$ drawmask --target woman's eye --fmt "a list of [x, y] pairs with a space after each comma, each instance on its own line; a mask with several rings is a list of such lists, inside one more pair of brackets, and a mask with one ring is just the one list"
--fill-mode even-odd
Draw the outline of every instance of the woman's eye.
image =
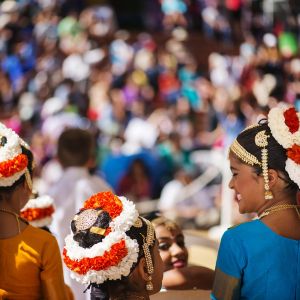
[[166, 243], [160, 243], [159, 246], [159, 250], [161, 250], [165, 251], [169, 249], [170, 247], [170, 245]]

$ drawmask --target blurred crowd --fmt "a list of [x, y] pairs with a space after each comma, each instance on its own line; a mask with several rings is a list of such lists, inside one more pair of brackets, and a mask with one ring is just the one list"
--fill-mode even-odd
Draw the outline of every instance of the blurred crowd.
[[[63, 172], [57, 158], [57, 141], [63, 131], [70, 127], [77, 127], [91, 132], [96, 142], [89, 168], [90, 172], [102, 177], [117, 194], [126, 195], [136, 202], [160, 198], [159, 208], [168, 210], [177, 206], [176, 198], [180, 190], [202, 174], [210, 161], [195, 162], [193, 154], [202, 150], [219, 151], [226, 159], [226, 150], [238, 133], [247, 125], [256, 121], [257, 117], [281, 101], [294, 104], [300, 108], [299, 5], [296, 1], [277, 1], [270, 5], [272, 1], [212, 0], [164, 0], [146, 5], [149, 9], [144, 13], [146, 30], [133, 33], [122, 28], [118, 24], [117, 11], [108, 3], [95, 4], [82, 1], [26, 0], [19, 1], [5, 0], [0, 7], [0, 54], [1, 58], [0, 81], [0, 120], [30, 142], [36, 160], [35, 175], [35, 186], [39, 194], [46, 194], [58, 183]], [[186, 45], [191, 31], [237, 48], [239, 53], [234, 56], [216, 52], [211, 53], [208, 58], [208, 69], [202, 69], [197, 63], [198, 59]], [[200, 211], [218, 208], [220, 196], [221, 169], [220, 174], [213, 179], [206, 188], [183, 200], [181, 208], [188, 207], [193, 210], [192, 218]], [[165, 42], [161, 43], [156, 40], [155, 28], [165, 32]], [[158, 24], [146, 22], [152, 17]]]

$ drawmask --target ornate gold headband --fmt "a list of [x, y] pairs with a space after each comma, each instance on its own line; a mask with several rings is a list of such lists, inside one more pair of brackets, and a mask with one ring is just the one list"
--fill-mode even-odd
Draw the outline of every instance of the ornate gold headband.
[[252, 166], [257, 165], [261, 166], [261, 162], [253, 155], [247, 151], [244, 147], [240, 145], [238, 141], [235, 139], [230, 148], [230, 152], [231, 151], [240, 159], [247, 164]]
[[[261, 156], [262, 160], [261, 162], [252, 154], [247, 151], [244, 147], [240, 145], [236, 138], [229, 149], [240, 159], [247, 164], [252, 166], [257, 165], [261, 167], [262, 169], [264, 181], [265, 197], [266, 201], [273, 198], [272, 192], [269, 189], [268, 166], [268, 151], [266, 147], [268, 146], [268, 139], [270, 136], [266, 134], [266, 130], [263, 130], [258, 132], [255, 136], [255, 144], [261, 148]], [[256, 126], [252, 126], [245, 129], [246, 130]]]

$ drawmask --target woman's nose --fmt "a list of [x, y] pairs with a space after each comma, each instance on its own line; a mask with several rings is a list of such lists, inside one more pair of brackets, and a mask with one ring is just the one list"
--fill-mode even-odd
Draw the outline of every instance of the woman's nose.
[[177, 243], [173, 243], [172, 247], [171, 248], [171, 252], [173, 256], [175, 256], [183, 253], [184, 252], [182, 247], [180, 247]]
[[229, 182], [228, 186], [229, 186], [230, 189], [233, 189], [234, 188], [233, 183], [233, 177]]

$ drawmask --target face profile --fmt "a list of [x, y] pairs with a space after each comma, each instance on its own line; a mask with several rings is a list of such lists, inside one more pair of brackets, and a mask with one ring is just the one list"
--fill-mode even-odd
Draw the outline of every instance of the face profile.
[[180, 228], [175, 224], [173, 226], [169, 226], [163, 224], [156, 226], [155, 230], [158, 242], [159, 250], [161, 256], [164, 263], [164, 272], [174, 268], [181, 268], [187, 266], [188, 254], [186, 246], [185, 248], [185, 243], [183, 234]]

